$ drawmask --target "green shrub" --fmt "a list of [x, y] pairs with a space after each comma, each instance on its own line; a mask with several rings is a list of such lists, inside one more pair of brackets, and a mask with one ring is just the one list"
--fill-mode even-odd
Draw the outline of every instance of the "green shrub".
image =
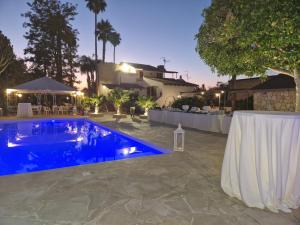
[[196, 107], [202, 108], [204, 105], [204, 100], [200, 98], [196, 97], [184, 97], [177, 99], [173, 102], [171, 106], [174, 108], [178, 108], [182, 109], [182, 106], [185, 105], [189, 105], [190, 107], [189, 109], [191, 109], [191, 107]]
[[109, 101], [111, 101], [112, 102], [114, 106], [117, 111], [117, 115], [118, 114], [122, 113], [120, 111], [122, 105], [130, 101], [130, 96], [131, 92], [127, 90], [118, 89], [114, 89], [109, 93], [108, 97]]
[[145, 113], [145, 115], [148, 115], [148, 110], [152, 109], [157, 106], [157, 104], [152, 97], [144, 96], [139, 96], [138, 98], [137, 105], [143, 109]]
[[236, 101], [236, 110], [252, 110], [254, 109], [253, 104], [254, 106], [253, 101], [253, 96], [251, 96], [246, 99], [244, 99]]

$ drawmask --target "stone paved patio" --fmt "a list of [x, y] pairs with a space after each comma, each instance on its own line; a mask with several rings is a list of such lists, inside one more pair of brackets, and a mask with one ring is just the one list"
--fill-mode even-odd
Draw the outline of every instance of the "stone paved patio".
[[[0, 225], [7, 225], [112, 225], [193, 225], [239, 225], [283, 225], [300, 224], [300, 209], [296, 210], [289, 214], [280, 213], [276, 214], [271, 212], [247, 207], [240, 201], [229, 197], [223, 193], [220, 187], [220, 171], [226, 140], [226, 136], [216, 134], [187, 130], [186, 137], [186, 152], [178, 152], [166, 155], [156, 156], [104, 163], [14, 176], [0, 177]], [[139, 121], [133, 122], [129, 119], [123, 120], [118, 124], [112, 122], [112, 115], [96, 119], [107, 125], [132, 135], [149, 141], [166, 148], [171, 148], [174, 128], [156, 124], [143, 123]]]

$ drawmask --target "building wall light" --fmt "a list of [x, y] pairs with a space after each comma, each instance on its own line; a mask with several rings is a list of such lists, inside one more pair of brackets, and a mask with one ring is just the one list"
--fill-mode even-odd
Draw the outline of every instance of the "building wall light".
[[119, 70], [124, 73], [136, 73], [136, 69], [128, 64], [127, 63], [123, 63], [119, 66]]
[[8, 95], [10, 94], [15, 90], [11, 89], [6, 89], [6, 94]]

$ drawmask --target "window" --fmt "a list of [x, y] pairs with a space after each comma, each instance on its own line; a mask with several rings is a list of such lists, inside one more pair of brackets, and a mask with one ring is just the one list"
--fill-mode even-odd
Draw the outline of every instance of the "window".
[[147, 96], [151, 96], [152, 97], [157, 98], [157, 87], [151, 86], [152, 87], [147, 87]]
[[157, 78], [163, 78], [163, 73], [159, 72], [158, 74], [157, 72]]
[[143, 71], [139, 71], [139, 78], [138, 76], [137, 81], [142, 81], [144, 76]]

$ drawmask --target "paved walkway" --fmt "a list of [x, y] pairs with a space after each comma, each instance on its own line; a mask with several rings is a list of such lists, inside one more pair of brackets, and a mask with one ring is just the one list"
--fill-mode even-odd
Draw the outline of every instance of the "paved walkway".
[[[103, 163], [28, 174], [0, 177], [0, 225], [7, 225], [143, 225], [227, 225], [285, 225], [300, 224], [300, 210], [296, 210], [292, 213], [288, 214], [281, 213], [275, 214], [271, 212], [247, 207], [241, 201], [229, 197], [223, 193], [220, 187], [220, 170], [227, 137], [218, 134], [187, 130], [186, 137], [186, 151], [164, 155]], [[172, 148], [174, 127], [169, 127], [157, 124], [149, 124], [137, 120], [133, 122], [129, 119], [123, 120], [117, 124], [112, 121], [112, 116], [95, 119], [106, 125], [166, 148]]]

